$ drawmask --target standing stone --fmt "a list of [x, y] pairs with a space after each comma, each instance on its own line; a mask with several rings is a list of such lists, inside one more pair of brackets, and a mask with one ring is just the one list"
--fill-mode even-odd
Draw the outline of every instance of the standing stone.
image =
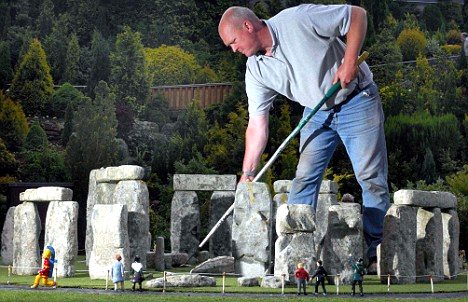
[[156, 237], [155, 242], [155, 259], [154, 261], [155, 265], [155, 269], [158, 271], [164, 271], [165, 269], [165, 261], [164, 254], [165, 248], [164, 237]]
[[19, 275], [35, 275], [40, 267], [40, 262], [41, 258], [39, 250], [39, 237], [41, 230], [41, 221], [35, 204], [31, 202], [24, 202], [15, 207], [14, 218], [13, 252], [13, 268], [12, 273]]
[[236, 272], [245, 276], [250, 277], [263, 276], [268, 269], [270, 261], [270, 234], [271, 206], [272, 200], [266, 184], [257, 182], [239, 184], [236, 192], [232, 231], [232, 241], [233, 255], [236, 260]]
[[200, 214], [197, 194], [193, 191], [176, 191], [174, 193], [171, 205], [171, 249], [172, 253], [188, 253], [189, 259], [197, 253], [198, 249], [200, 230]]
[[[418, 208], [417, 217], [417, 231], [416, 254], [416, 276], [423, 276], [432, 275], [433, 282], [443, 281], [443, 241], [440, 239], [443, 238], [442, 217], [440, 208], [433, 208], [429, 210]], [[428, 277], [416, 277], [416, 282], [429, 282]]]
[[275, 254], [274, 275], [278, 277], [285, 273], [285, 280], [291, 282], [295, 280], [294, 272], [298, 263], [300, 262], [304, 263], [304, 268], [311, 273], [316, 268], [315, 263], [317, 259], [315, 252], [314, 233], [299, 232], [292, 234], [282, 234], [278, 235], [278, 238], [275, 243]]
[[86, 237], [85, 241], [86, 259], [86, 264], [89, 265], [89, 261], [93, 243], [93, 235], [91, 222], [91, 218], [92, 212], [94, 205], [98, 203], [97, 199], [97, 195], [96, 188], [97, 190], [96, 174], [97, 170], [93, 170], [90, 172], [89, 179], [88, 192], [86, 208]]
[[456, 210], [452, 209], [442, 212], [443, 236], [443, 258], [444, 274], [446, 278], [452, 279], [456, 278], [459, 271], [458, 262], [459, 239], [460, 233], [460, 225], [458, 215]]
[[2, 231], [1, 240], [1, 253], [2, 263], [5, 265], [11, 265], [13, 262], [13, 248], [14, 226], [14, 217], [15, 207], [10, 207], [7, 212], [4, 223]]
[[[323, 249], [323, 244], [324, 238], [328, 231], [329, 208], [333, 205], [338, 205], [337, 197], [336, 193], [320, 193], [318, 196], [316, 211], [316, 221], [315, 242], [318, 249]], [[333, 185], [329, 185], [330, 188]]]
[[320, 253], [320, 257], [323, 261], [324, 266], [329, 274], [334, 275], [340, 275], [340, 283], [345, 284], [350, 284], [352, 280], [352, 269], [348, 261], [351, 254], [354, 259], [363, 257], [362, 240], [363, 242], [363, 231], [361, 211], [361, 205], [354, 203], [342, 203], [338, 205], [332, 205], [329, 207], [328, 222], [328, 229], [324, 238], [323, 249], [319, 249]]
[[114, 255], [118, 252], [122, 257], [122, 262], [125, 266], [125, 270], [129, 270], [133, 259], [129, 259], [129, 244], [127, 218], [128, 214], [127, 206], [122, 204], [110, 205], [106, 205], [96, 204], [93, 209], [92, 216], [92, 224], [94, 240], [89, 265], [89, 274], [91, 279], [106, 279], [108, 270], [110, 270], [114, 261]]
[[[231, 256], [232, 254], [231, 240], [232, 220], [232, 215], [229, 215], [219, 227], [209, 240], [209, 253], [211, 258], [222, 256]], [[235, 195], [234, 191], [214, 191], [211, 197], [210, 206], [210, 229], [214, 227], [214, 226], [223, 215], [231, 206], [234, 203]]]
[[96, 192], [96, 204], [113, 204], [114, 202], [114, 196], [115, 188], [117, 185], [117, 183], [97, 183], [96, 189], [95, 194]]
[[387, 284], [387, 274], [391, 274], [391, 283], [406, 284], [411, 283], [415, 283], [416, 268], [415, 267], [416, 250], [417, 208], [415, 207], [393, 204], [388, 210], [384, 219], [383, 230], [383, 238], [380, 247], [380, 264], [381, 282]]
[[151, 240], [149, 230], [149, 194], [146, 184], [140, 180], [124, 180], [118, 182], [114, 190], [113, 203], [116, 204], [126, 204], [128, 211], [128, 232], [130, 248], [129, 254], [131, 261], [138, 255], [142, 264], [144, 269], [146, 269], [146, 254], [150, 249], [150, 244]]
[[55, 250], [55, 259], [58, 260], [54, 267], [57, 271], [57, 277], [69, 277], [74, 276], [75, 270], [75, 266], [74, 266], [78, 253], [78, 238], [77, 234], [78, 216], [78, 203], [74, 201], [53, 201], [49, 203], [46, 218], [44, 244], [46, 246], [51, 245]]

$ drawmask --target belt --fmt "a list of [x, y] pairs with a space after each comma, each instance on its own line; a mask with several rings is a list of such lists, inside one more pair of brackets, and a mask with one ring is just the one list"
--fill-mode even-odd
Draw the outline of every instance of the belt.
[[352, 99], [360, 93], [363, 89], [359, 89], [358, 84], [355, 89], [348, 95], [342, 103], [345, 103]]

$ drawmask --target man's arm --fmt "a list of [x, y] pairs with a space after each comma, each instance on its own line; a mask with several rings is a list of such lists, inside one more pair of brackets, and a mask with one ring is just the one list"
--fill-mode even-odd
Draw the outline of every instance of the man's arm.
[[239, 182], [252, 181], [254, 177], [254, 172], [260, 160], [260, 158], [264, 150], [267, 143], [269, 130], [269, 118], [268, 114], [265, 115], [249, 117], [249, 121], [248, 126], [246, 130], [245, 147], [245, 151], [242, 169], [243, 173]]
[[338, 69], [335, 75], [333, 83], [340, 81], [343, 89], [356, 77], [358, 69], [357, 64], [357, 59], [365, 38], [367, 29], [367, 12], [363, 8], [356, 6], [351, 6], [351, 21], [349, 30], [346, 36], [346, 48], [342, 65]]

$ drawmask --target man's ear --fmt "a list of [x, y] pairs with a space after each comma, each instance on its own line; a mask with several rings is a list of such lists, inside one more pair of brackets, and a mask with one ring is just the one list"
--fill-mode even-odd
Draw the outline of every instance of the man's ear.
[[243, 25], [246, 30], [247, 28], [247, 31], [252, 32], [253, 32], [254, 26], [253, 28], [253, 24], [250, 21], [246, 20]]

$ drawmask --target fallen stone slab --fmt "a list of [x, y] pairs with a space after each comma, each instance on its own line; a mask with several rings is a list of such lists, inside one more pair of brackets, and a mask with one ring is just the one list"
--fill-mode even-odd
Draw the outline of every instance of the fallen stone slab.
[[237, 181], [236, 175], [215, 175], [193, 174], [175, 174], [173, 178], [173, 185], [174, 191], [236, 191]]
[[410, 190], [400, 190], [394, 193], [394, 205], [404, 205], [422, 207], [437, 207], [443, 209], [456, 208], [457, 202], [455, 195], [449, 192], [432, 191]]
[[282, 278], [278, 276], [266, 276], [262, 278], [262, 280], [260, 286], [264, 288], [281, 288], [282, 286]]
[[[165, 287], [199, 287], [216, 286], [216, 282], [215, 278], [196, 274], [173, 275], [167, 274], [166, 275]], [[149, 280], [145, 283], [147, 287], [154, 288], [160, 288], [164, 287], [164, 277], [160, 278]]]
[[141, 180], [145, 177], [145, 172], [144, 168], [136, 165], [120, 165], [122, 166], [102, 168], [96, 171], [96, 175], [95, 175], [97, 183], [104, 183], [108, 182], [110, 183], [114, 183], [118, 182], [122, 180]]
[[191, 273], [235, 273], [235, 268], [234, 257], [228, 256], [220, 256], [218, 257], [212, 258], [198, 265], [189, 272]]
[[24, 192], [20, 193], [20, 201], [29, 201], [33, 202], [50, 201], [71, 201], [73, 196], [73, 192], [71, 189], [62, 187], [56, 187], [50, 186], [52, 187], [41, 187], [33, 189], [28, 189]]
[[248, 287], [259, 286], [259, 283], [258, 278], [245, 277], [241, 277], [237, 279], [237, 284], [242, 287]]

